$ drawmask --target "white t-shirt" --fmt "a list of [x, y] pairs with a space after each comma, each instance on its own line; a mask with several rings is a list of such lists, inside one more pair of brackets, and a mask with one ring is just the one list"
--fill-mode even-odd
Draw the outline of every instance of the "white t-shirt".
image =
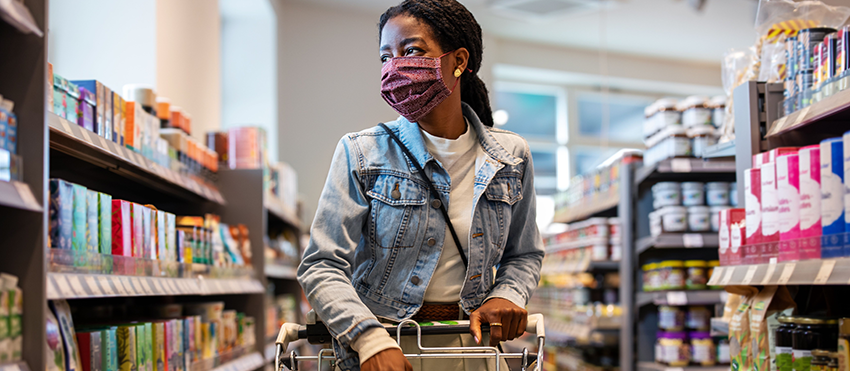
[[[468, 256], [468, 244], [473, 211], [472, 206], [474, 195], [474, 182], [478, 160], [483, 156], [484, 152], [478, 141], [478, 134], [472, 126], [467, 124], [467, 131], [455, 140], [433, 136], [424, 130], [420, 130], [428, 150], [449, 174], [451, 181], [451, 188], [448, 206], [448, 213], [463, 249]], [[466, 269], [447, 225], [441, 256], [424, 295], [424, 303], [459, 303], [462, 286], [466, 276]]]

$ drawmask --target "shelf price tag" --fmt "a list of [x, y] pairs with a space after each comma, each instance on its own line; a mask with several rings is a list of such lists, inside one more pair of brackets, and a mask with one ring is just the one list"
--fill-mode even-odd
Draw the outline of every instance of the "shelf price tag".
[[110, 284], [110, 279], [106, 276], [98, 276], [98, 281], [104, 294], [107, 296], [114, 296], [115, 294]]
[[784, 267], [782, 272], [778, 280], [777, 279], [777, 284], [782, 285], [787, 284], [793, 274], [796, 264], [794, 263], [787, 263]]
[[720, 283], [721, 287], [722, 286], [728, 285], [731, 280], [735, 270], [735, 269], [736, 268], [731, 266], [726, 268], [725, 274], [723, 278]]
[[819, 270], [817, 275], [814, 280], [814, 284], [826, 284], [830, 277], [836, 263], [836, 260], [824, 260]]
[[769, 284], [777, 266], [776, 264], [769, 264], [768, 267], [767, 271], [762, 281], [761, 280], [761, 285], [765, 285]]
[[700, 248], [704, 247], [704, 240], [702, 234], [694, 233], [687, 233], [683, 235], [683, 243], [684, 247], [689, 248]]
[[691, 163], [690, 159], [680, 158], [675, 158], [671, 160], [671, 168], [672, 172], [679, 173], [687, 173], [692, 171]]
[[96, 296], [104, 296], [94, 277], [89, 275], [90, 276], [85, 276], [84, 279], [91, 293]]
[[756, 265], [751, 265], [748, 269], [744, 278], [742, 282], [742, 285], [748, 285], [751, 283], [758, 268], [758, 266]]
[[667, 305], [674, 306], [684, 306], [688, 304], [687, 296], [686, 292], [680, 291], [674, 292], [668, 292], [666, 296], [667, 296]]

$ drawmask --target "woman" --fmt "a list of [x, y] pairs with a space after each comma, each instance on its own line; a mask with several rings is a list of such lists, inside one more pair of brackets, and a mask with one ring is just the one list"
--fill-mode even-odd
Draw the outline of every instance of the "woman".
[[[379, 24], [383, 98], [402, 116], [395, 121], [343, 137], [337, 146], [312, 229], [312, 236], [297, 274], [309, 301], [336, 339], [334, 345], [342, 370], [412, 370], [397, 344], [381, 326], [379, 320], [396, 321], [412, 318], [420, 321], [470, 319], [470, 335], [430, 338], [423, 345], [471, 345], [482, 342], [481, 323], [490, 324], [490, 346], [516, 338], [524, 332], [527, 313], [523, 308], [537, 283], [544, 251], [536, 224], [532, 161], [527, 143], [516, 134], [494, 128], [485, 84], [476, 76], [482, 61], [481, 29], [469, 11], [455, 0], [406, 0], [382, 14]], [[418, 370], [486, 370], [483, 360], [471, 361], [415, 361]]]

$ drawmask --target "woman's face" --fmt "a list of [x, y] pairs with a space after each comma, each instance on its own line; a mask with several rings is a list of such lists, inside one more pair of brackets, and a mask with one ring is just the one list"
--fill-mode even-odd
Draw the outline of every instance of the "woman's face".
[[[380, 61], [385, 64], [391, 57], [420, 56], [436, 58], [446, 53], [440, 46], [431, 29], [428, 25], [409, 15], [401, 15], [389, 19], [381, 31], [380, 42]], [[466, 67], [469, 52], [464, 48], [460, 48], [443, 57], [441, 63], [443, 81], [451, 87], [455, 78], [453, 73], [459, 66], [463, 72]]]

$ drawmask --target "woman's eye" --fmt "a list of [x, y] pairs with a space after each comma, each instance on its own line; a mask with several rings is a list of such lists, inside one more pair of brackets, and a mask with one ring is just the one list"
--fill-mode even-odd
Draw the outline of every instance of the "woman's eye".
[[416, 53], [421, 51], [421, 49], [413, 47], [406, 49], [406, 55], [408, 55]]
[[380, 58], [380, 59], [382, 63], [386, 63], [390, 58], [390, 56], [386, 55], [382, 55]]

